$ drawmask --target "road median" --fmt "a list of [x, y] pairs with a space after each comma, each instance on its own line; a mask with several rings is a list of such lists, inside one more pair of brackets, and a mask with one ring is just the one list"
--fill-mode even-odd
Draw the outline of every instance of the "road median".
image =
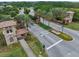
[[69, 35], [67, 34], [56, 30], [42, 23], [37, 24], [44, 29], [45, 29], [54, 34], [61, 38], [65, 41], [72, 41], [74, 39]]

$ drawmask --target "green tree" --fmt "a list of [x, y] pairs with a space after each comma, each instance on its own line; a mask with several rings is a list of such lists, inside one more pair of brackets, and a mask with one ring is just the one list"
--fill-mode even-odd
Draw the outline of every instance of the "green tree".
[[26, 8], [24, 8], [25, 12], [23, 13], [28, 14], [30, 11], [30, 9]]
[[0, 14], [0, 21], [4, 21], [14, 19], [9, 15], [4, 15]]
[[1, 7], [0, 10], [0, 14], [9, 15], [11, 15], [11, 17], [17, 16], [16, 15], [18, 12], [19, 11], [18, 8], [11, 6], [6, 5], [6, 6]]
[[35, 13], [36, 18], [36, 22], [40, 22], [41, 13], [41, 9], [37, 9]]
[[48, 27], [49, 25], [51, 20], [52, 22], [53, 18], [53, 14], [50, 10], [46, 15], [46, 17], [45, 17], [49, 22], [48, 23]]
[[73, 21], [79, 21], [79, 9], [72, 9], [74, 10], [71, 10], [75, 12], [73, 17]]
[[43, 23], [46, 16], [46, 12], [47, 13], [45, 10], [37, 9], [36, 14], [37, 17], [40, 22], [40, 17], [44, 18], [43, 19]]
[[1, 28], [0, 30], [0, 48], [6, 46], [6, 44], [7, 46], [6, 41], [3, 34]]
[[65, 10], [62, 8], [52, 8], [51, 10], [53, 14], [54, 19], [63, 21], [64, 19], [62, 18], [64, 18], [66, 14], [65, 15]]
[[18, 14], [14, 11], [10, 11], [9, 14], [12, 16], [10, 17], [14, 17]]
[[22, 25], [23, 24], [28, 30], [28, 25], [30, 21], [30, 18], [28, 14], [20, 15], [19, 14], [14, 18], [18, 21], [16, 22], [20, 21]]
[[44, 24], [44, 20], [46, 17], [47, 13], [44, 9], [42, 12], [41, 10], [41, 17], [43, 18], [43, 22]]

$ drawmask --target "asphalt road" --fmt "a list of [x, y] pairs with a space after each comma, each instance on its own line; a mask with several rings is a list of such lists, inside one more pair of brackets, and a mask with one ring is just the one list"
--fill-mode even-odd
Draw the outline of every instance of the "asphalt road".
[[[74, 38], [74, 39], [78, 39], [79, 37], [79, 32], [68, 28], [66, 28], [64, 26], [63, 31], [63, 32], [68, 34]], [[55, 29], [59, 31], [62, 31], [62, 25], [57, 24], [52, 22], [49, 22], [49, 25], [50, 27]], [[48, 25], [48, 21], [46, 20], [44, 20], [44, 24]], [[42, 24], [43, 22], [43, 20], [41, 19]]]
[[[69, 34], [72, 38], [73, 36], [73, 42], [72, 40], [69, 44], [67, 41], [66, 45], [67, 44], [73, 47], [72, 49], [77, 50], [79, 49], [79, 32], [68, 28], [66, 28], [64, 26], [63, 31], [63, 32]], [[52, 22], [50, 22], [49, 26], [59, 31], [62, 31], [62, 25], [57, 24]], [[48, 25], [48, 21], [46, 20], [44, 20], [44, 24]], [[42, 20], [41, 21], [42, 23]], [[64, 44], [65, 44], [65, 43], [64, 42]]]
[[[73, 39], [75, 40], [69, 42], [63, 41], [58, 44], [57, 45], [53, 47], [48, 50], [46, 50], [48, 54], [49, 57], [79, 57], [79, 38], [78, 40], [79, 36], [77, 36], [77, 33], [75, 36], [77, 37]], [[30, 27], [28, 28], [30, 32], [32, 32], [38, 39], [41, 43], [45, 45], [46, 49], [47, 48], [53, 44], [60, 40], [62, 40], [62, 39], [51, 33], [45, 30], [38, 26], [39, 25], [33, 24], [35, 25], [30, 25]], [[74, 34], [72, 35], [74, 36]], [[67, 30], [66, 29], [66, 31], [67, 31]]]

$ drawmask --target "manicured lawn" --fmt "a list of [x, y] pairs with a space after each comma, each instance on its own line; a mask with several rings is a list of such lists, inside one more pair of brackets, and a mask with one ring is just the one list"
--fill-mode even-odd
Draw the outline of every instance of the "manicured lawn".
[[73, 22], [67, 25], [64, 26], [66, 27], [74, 30], [78, 30], [79, 32], [79, 22]]
[[15, 43], [15, 44], [5, 47], [1, 48], [0, 51], [0, 57], [23, 57], [27, 56], [19, 44], [20, 43]]
[[39, 23], [38, 25], [47, 30], [50, 30], [52, 28], [42, 23]]
[[61, 38], [66, 41], [70, 41], [73, 40], [72, 37], [65, 33], [59, 32], [61, 34], [57, 34], [53, 32], [50, 31], [52, 30], [56, 30], [54, 29], [53, 29], [50, 27], [42, 23], [41, 23], [37, 25], [39, 25], [39, 26], [47, 30]]
[[42, 23], [39, 23], [38, 25], [43, 28], [47, 30], [50, 30], [52, 28]]
[[36, 55], [36, 56], [40, 57], [38, 56], [47, 57], [47, 55], [44, 48], [43, 47], [43, 46], [37, 38], [33, 36], [34, 35], [30, 33], [27, 37], [29, 39], [26, 39], [26, 40], [28, 44], [32, 50]]

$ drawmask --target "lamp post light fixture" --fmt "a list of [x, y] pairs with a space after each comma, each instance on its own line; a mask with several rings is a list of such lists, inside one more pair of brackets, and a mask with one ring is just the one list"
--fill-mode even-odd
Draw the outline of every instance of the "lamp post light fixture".
[[64, 29], [64, 21], [63, 19], [62, 26], [62, 33]]

